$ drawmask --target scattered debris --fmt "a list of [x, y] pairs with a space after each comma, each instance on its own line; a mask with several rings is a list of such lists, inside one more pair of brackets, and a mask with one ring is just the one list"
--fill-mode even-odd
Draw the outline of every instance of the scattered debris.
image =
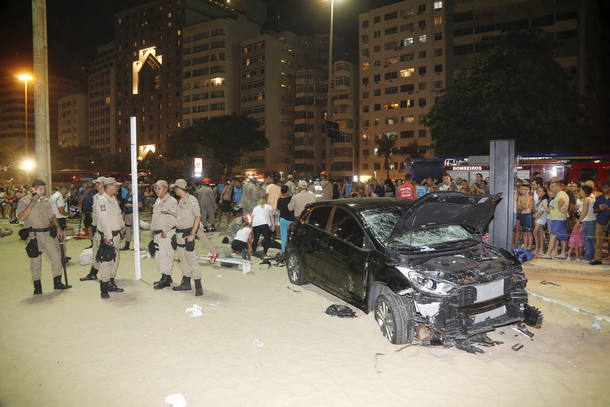
[[403, 350], [408, 347], [414, 346], [417, 344], [412, 343], [410, 344], [408, 344], [403, 346], [396, 350], [395, 351], [395, 352], [399, 352]]
[[222, 278], [222, 275], [221, 274], [217, 274], [216, 277], [221, 278]]
[[0, 227], [0, 238], [5, 238], [3, 237], [9, 236], [13, 234], [13, 231], [10, 229], [2, 227], [1, 229]]
[[261, 341], [257, 339], [256, 338], [253, 342], [253, 345], [258, 346], [256, 347], [260, 348], [264, 347], [264, 342]]
[[187, 403], [185, 398], [181, 393], [177, 393], [166, 397], [165, 402], [166, 404], [170, 404], [173, 407], [186, 407]]
[[379, 356], [383, 356], [386, 354], [384, 353], [375, 353], [374, 358], [374, 367], [377, 373], [381, 373], [381, 371], [377, 369], [377, 365], [378, 359]]
[[302, 291], [296, 290], [288, 286], [286, 288], [296, 293], [300, 293]]
[[356, 317], [356, 313], [350, 308], [344, 305], [337, 304], [333, 304], [327, 308], [325, 312], [327, 314], [332, 316], [336, 316], [340, 318], [354, 318]]
[[187, 308], [184, 312], [191, 315], [191, 317], [199, 317], [203, 316], [202, 308], [200, 305], [194, 304], [192, 306]]
[[543, 320], [543, 313], [539, 309], [528, 304], [525, 304], [524, 311], [524, 323], [535, 328], [541, 328]]
[[602, 328], [600, 323], [596, 321], [592, 323], [592, 327], [597, 330], [601, 330], [601, 328]]
[[524, 345], [520, 343], [518, 343], [514, 345], [510, 348], [513, 349], [511, 350], [518, 351], [524, 347]]
[[543, 280], [539, 282], [541, 283], [539, 284], [545, 285], [549, 285], [559, 287], [560, 285], [560, 284], [549, 281]]
[[533, 340], [534, 334], [525, 327], [525, 326], [521, 324], [516, 327], [513, 327], [512, 329], [521, 334], [527, 337], [531, 340]]

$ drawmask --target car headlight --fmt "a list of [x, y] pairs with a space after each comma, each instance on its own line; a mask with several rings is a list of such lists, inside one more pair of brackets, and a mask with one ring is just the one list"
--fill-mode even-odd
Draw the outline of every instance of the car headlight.
[[431, 278], [417, 271], [408, 268], [398, 267], [399, 270], [410, 280], [413, 285], [413, 287], [420, 291], [430, 294], [440, 296], [447, 296], [452, 295], [457, 288], [454, 284], [444, 280]]

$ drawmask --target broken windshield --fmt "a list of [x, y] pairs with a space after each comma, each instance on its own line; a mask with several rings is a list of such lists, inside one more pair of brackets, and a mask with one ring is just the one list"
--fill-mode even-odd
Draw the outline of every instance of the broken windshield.
[[[474, 236], [463, 227], [458, 225], [443, 225], [441, 226], [432, 226], [424, 227], [413, 230], [396, 231], [395, 235], [390, 243], [395, 246], [414, 248], [422, 250], [431, 249], [431, 247], [459, 241], [476, 240]], [[394, 208], [375, 209], [363, 211], [361, 214], [364, 220], [377, 240], [385, 244], [395, 228], [403, 212], [402, 208]]]

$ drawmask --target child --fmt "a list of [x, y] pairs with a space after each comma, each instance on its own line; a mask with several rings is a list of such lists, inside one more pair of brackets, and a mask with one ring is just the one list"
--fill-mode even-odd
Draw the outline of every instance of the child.
[[575, 259], [578, 263], [582, 254], [582, 249], [584, 245], [584, 241], [582, 236], [582, 232], [580, 223], [576, 223], [572, 229], [568, 243], [568, 250], [566, 259], [571, 261], [571, 256], [573, 249], [575, 254]]

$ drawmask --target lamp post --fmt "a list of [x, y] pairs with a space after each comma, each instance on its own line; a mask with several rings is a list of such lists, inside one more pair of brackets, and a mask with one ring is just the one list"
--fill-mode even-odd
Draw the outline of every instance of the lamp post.
[[29, 137], [28, 130], [29, 132], [28, 125], [28, 82], [33, 80], [32, 76], [28, 74], [20, 74], [16, 76], [20, 80], [24, 82], [24, 98], [25, 110], [24, 108], [25, 116], [25, 155], [27, 159], [29, 152]]
[[[332, 70], [333, 48], [333, 34], [334, 12], [334, 4], [335, 0], [330, 0], [330, 16], [329, 39], [328, 73], [328, 84], [327, 107], [327, 111], [326, 118], [327, 122], [331, 120], [331, 113], [330, 115], [332, 96], [331, 97], [332, 83]], [[325, 167], [326, 171], [330, 174], [331, 166], [330, 160], [331, 154], [330, 152], [331, 148], [331, 140], [326, 133], [326, 154]]]

